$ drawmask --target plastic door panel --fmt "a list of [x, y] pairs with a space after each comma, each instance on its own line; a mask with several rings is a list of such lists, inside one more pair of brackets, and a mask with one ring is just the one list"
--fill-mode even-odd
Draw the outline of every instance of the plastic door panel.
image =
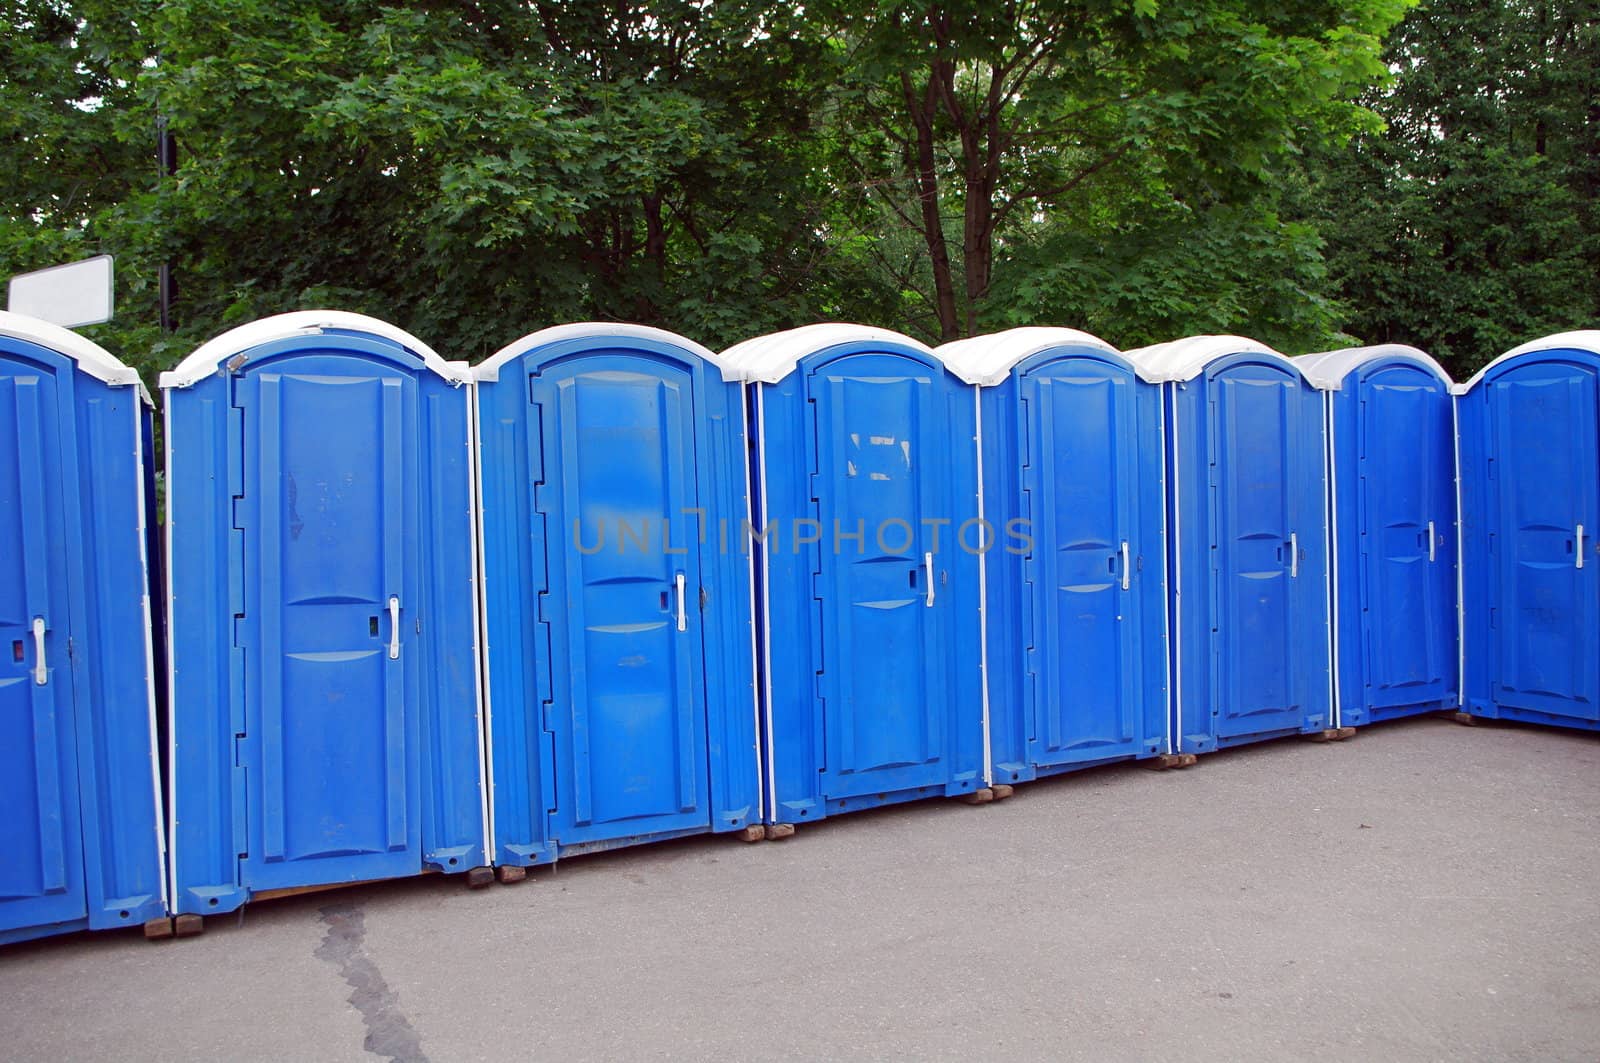
[[1456, 477], [1457, 430], [1454, 399], [1441, 382], [1427, 430], [1434, 443], [1430, 456], [1433, 470], [1427, 479], [1431, 497], [1427, 509], [1434, 537], [1429, 569], [1429, 638], [1428, 661], [1437, 678], [1436, 697], [1459, 705], [1461, 638], [1459, 612], [1458, 499]]
[[82, 857], [73, 722], [73, 684], [67, 656], [68, 609], [65, 517], [62, 494], [58, 396], [56, 376], [23, 359], [0, 354], [0, 810], [0, 931], [83, 919], [87, 913]]
[[955, 527], [946, 524], [935, 548], [939, 525], [923, 523], [947, 518], [939, 456], [949, 444], [941, 372], [907, 357], [863, 352], [834, 359], [812, 372], [809, 383], [815, 417], [813, 481], [819, 524], [817, 595], [822, 613], [821, 692], [825, 750], [821, 789], [828, 800], [946, 783], [946, 727], [953, 694], [939, 676], [954, 647], [948, 645], [938, 551], [957, 549]]
[[542, 448], [530, 465], [544, 480], [535, 488], [544, 541], [559, 544], [546, 560], [550, 582], [542, 617], [549, 623], [554, 703], [547, 707], [555, 754], [556, 806], [551, 818], [551, 836], [562, 846], [679, 830], [706, 830], [710, 824], [696, 468], [694, 381], [683, 367], [631, 352], [587, 352], [581, 360], [557, 364], [530, 378], [534, 425], [529, 445]]
[[244, 636], [246, 729], [241, 758], [246, 770], [249, 849], [240, 865], [244, 884], [254, 890], [415, 874], [421, 869], [417, 743], [421, 606], [417, 573], [419, 467], [416, 378], [400, 369], [351, 355], [316, 352], [278, 360], [236, 381], [236, 404], [242, 408], [245, 498], [235, 508], [258, 556], [246, 559]]
[[1026, 586], [1032, 637], [1029, 668], [1035, 672], [1029, 758], [1037, 765], [1073, 763], [1134, 754], [1141, 750], [1140, 599], [1129, 566], [1139, 550], [1134, 538], [1134, 500], [1138, 486], [1135, 383], [1130, 371], [1088, 359], [1057, 361], [1021, 376], [1022, 429], [1027, 448], [1021, 482], [1035, 547]]
[[[1294, 521], [1296, 478], [1306, 467], [1300, 456], [1300, 387], [1287, 373], [1274, 367], [1246, 364], [1225, 369], [1212, 380], [1211, 424], [1213, 521], [1212, 540], [1216, 548], [1212, 579], [1218, 628], [1212, 633], [1217, 735], [1223, 739], [1299, 727], [1300, 714], [1294, 657], [1299, 635], [1296, 583], [1300, 577], [1295, 551], [1301, 535]], [[1320, 524], [1308, 533], [1322, 535]]]
[[1454, 572], [1450, 563], [1454, 507], [1451, 474], [1452, 426], [1449, 395], [1436, 377], [1404, 366], [1382, 369], [1363, 382], [1360, 414], [1361, 598], [1366, 617], [1362, 627], [1368, 689], [1364, 701], [1373, 708], [1433, 702], [1445, 697], [1456, 663], [1448, 633], [1454, 629]]
[[1600, 471], [1597, 455], [1597, 383], [1594, 369], [1559, 362], [1543, 362], [1516, 368], [1490, 384], [1489, 399], [1495, 468], [1490, 489], [1498, 493], [1491, 609], [1495, 701], [1506, 706], [1592, 721], [1600, 719], [1600, 560], [1593, 549]]

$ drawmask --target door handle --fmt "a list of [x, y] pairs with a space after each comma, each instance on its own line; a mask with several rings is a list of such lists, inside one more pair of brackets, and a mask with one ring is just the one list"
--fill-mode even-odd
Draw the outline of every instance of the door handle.
[[32, 621], [31, 627], [35, 648], [35, 659], [34, 678], [36, 685], [46, 685], [48, 681], [48, 672], [46, 658], [45, 638], [46, 626], [44, 617], [35, 617]]
[[1576, 568], [1581, 569], [1584, 567], [1584, 542], [1585, 532], [1583, 524], [1579, 523], [1575, 527], [1576, 547], [1575, 555], [1576, 559]]
[[924, 556], [924, 565], [926, 580], [926, 589], [925, 606], [932, 608], [935, 599], [933, 556], [932, 552], [926, 552]]
[[390, 660], [398, 659], [400, 650], [400, 629], [399, 625], [400, 603], [398, 596], [390, 596], [388, 603], [388, 608], [390, 616], [390, 642], [388, 652], [388, 656]]
[[1429, 521], [1427, 525], [1428, 533], [1428, 559], [1431, 564], [1436, 561], [1436, 545], [1435, 522]]
[[676, 615], [677, 631], [682, 632], [687, 631], [687, 624], [685, 606], [686, 577], [682, 572], [675, 575], [676, 603], [677, 608]]
[[1298, 540], [1296, 532], [1291, 532], [1290, 540], [1291, 560], [1290, 574], [1292, 578], [1298, 578]]
[[1124, 592], [1130, 589], [1130, 554], [1128, 541], [1124, 540], [1121, 544], [1120, 551], [1122, 567], [1121, 588]]

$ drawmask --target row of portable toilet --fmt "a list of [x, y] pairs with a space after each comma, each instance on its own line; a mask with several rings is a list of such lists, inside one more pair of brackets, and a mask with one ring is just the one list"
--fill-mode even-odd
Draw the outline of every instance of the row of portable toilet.
[[[0, 676], [0, 707], [34, 742], [9, 741], [12, 820], [0, 939], [236, 909], [251, 898], [321, 884], [543, 863], [577, 852], [712, 830], [755, 834], [861, 807], [934, 795], [981, 797], [993, 786], [1111, 760], [1187, 754], [1457, 705], [1456, 444], [1448, 379], [1420, 351], [1380, 347], [1290, 360], [1246, 339], [1209, 336], [1127, 353], [1070, 329], [1025, 329], [930, 349], [891, 331], [817, 325], [743, 343], [720, 355], [663, 331], [622, 325], [563, 326], [526, 337], [474, 369], [446, 361], [402, 331], [358, 315], [312, 312], [263, 320], [217, 338], [165, 375], [169, 654], [150, 610], [148, 405], [131, 373], [73, 334], [6, 316], [0, 385], [0, 442], [20, 441], [0, 473], [3, 528], [31, 561], [3, 586], [0, 619], [14, 655]], [[1546, 440], [1471, 434], [1473, 405], [1527, 366], [1564, 365], [1573, 388], [1564, 446], [1594, 440], [1594, 338], [1502, 359], [1461, 402], [1465, 545], [1475, 550], [1473, 513], [1513, 510], [1504, 457]], [[1479, 596], [1524, 594], [1517, 689], [1556, 681], [1525, 650], [1553, 623], [1525, 560]], [[60, 610], [34, 584], [57, 569], [69, 590], [101, 571], [121, 579]], [[1498, 692], [1480, 697], [1469, 672], [1469, 710], [1510, 712]], [[1468, 605], [1472, 620], [1502, 631], [1510, 610]], [[154, 712], [158, 685], [171, 685], [164, 744]], [[74, 670], [72, 689], [41, 680], [65, 659]], [[1544, 458], [1538, 475], [1514, 474], [1524, 494], [1545, 490]], [[1592, 584], [1565, 599], [1594, 613]], [[1566, 647], [1597, 633], [1562, 627]], [[126, 508], [90, 507], [98, 491]]]

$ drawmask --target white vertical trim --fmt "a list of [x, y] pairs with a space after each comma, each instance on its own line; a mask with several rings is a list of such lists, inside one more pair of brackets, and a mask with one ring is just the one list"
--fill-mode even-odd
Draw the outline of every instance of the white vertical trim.
[[[981, 688], [983, 757], [983, 776], [986, 787], [993, 784], [993, 775], [987, 633], [987, 553], [992, 541], [979, 551], [978, 561], [979, 665]], [[981, 387], [975, 384], [972, 389], [974, 399], [975, 429], [974, 441], [977, 464], [977, 513], [981, 533], [985, 523], [984, 464], [981, 399]]]
[[465, 384], [468, 419], [467, 444], [469, 463], [469, 517], [472, 528], [473, 611], [474, 646], [473, 650], [475, 694], [478, 706], [478, 766], [480, 797], [480, 817], [485, 864], [494, 865], [497, 852], [492, 794], [493, 776], [491, 745], [492, 734], [488, 674], [487, 591], [485, 577], [481, 453], [478, 390], [475, 381]]
[[[771, 586], [770, 577], [770, 554], [763, 534], [761, 544], [763, 586], [767, 592], [762, 597], [762, 648], [764, 693], [767, 709], [765, 716], [766, 760], [768, 794], [766, 807], [775, 822], [778, 809], [776, 782], [772, 688], [772, 629], [770, 617]], [[757, 447], [758, 459], [757, 464], [763, 532], [770, 514], [767, 495], [766, 438], [766, 407], [764, 397], [765, 384], [757, 382], [755, 405], [758, 429]], [[753, 553], [757, 545], [752, 526], [750, 547]]]
[[1324, 471], [1326, 482], [1324, 494], [1325, 518], [1326, 583], [1328, 599], [1328, 628], [1330, 727], [1343, 727], [1339, 657], [1341, 650], [1339, 639], [1340, 613], [1338, 563], [1338, 489], [1334, 421], [1334, 392], [1322, 392], [1325, 439], [1324, 448]]
[[165, 459], [166, 508], [165, 537], [166, 550], [165, 589], [166, 593], [168, 702], [167, 709], [168, 734], [167, 739], [167, 836], [168, 840], [167, 885], [168, 910], [176, 916], [179, 905], [178, 883], [177, 782], [178, 769], [177, 738], [176, 630], [173, 621], [175, 615], [173, 529], [175, 524], [172, 500], [174, 485], [173, 437], [171, 418], [171, 394], [163, 395], [163, 427]]
[[[740, 537], [749, 548], [745, 550], [750, 613], [749, 625], [751, 674], [750, 678], [754, 728], [752, 733], [758, 792], [758, 820], [764, 824], [767, 810], [766, 787], [761, 784], [762, 693], [760, 683], [763, 670], [756, 624], [762, 606], [757, 596], [754, 544], [746, 532], [741, 531]], [[746, 385], [739, 384], [740, 408], [740, 456], [739, 468], [744, 479], [746, 526], [754, 527], [754, 504], [752, 487], [749, 481], [749, 405]]]
[[1172, 472], [1172, 562], [1172, 620], [1177, 629], [1171, 641], [1168, 725], [1168, 752], [1176, 752], [1176, 745], [1181, 744], [1182, 676], [1182, 525], [1180, 457], [1178, 448], [1181, 437], [1178, 419], [1177, 388], [1181, 385], [1175, 381], [1167, 384], [1172, 430], [1171, 460]]
[[[1169, 527], [1166, 486], [1167, 478], [1167, 438], [1165, 400], [1165, 386], [1157, 385], [1161, 401], [1158, 407], [1158, 432], [1160, 443], [1160, 470], [1161, 568], [1163, 576], [1163, 593], [1160, 607], [1163, 642], [1163, 667], [1167, 674], [1165, 717], [1165, 753], [1173, 754], [1173, 716], [1176, 693], [1172, 664], [1172, 655], [1176, 646], [1169, 608], [1168, 596], [1176, 593], [1176, 583], [1172, 571], [1172, 557], [1168, 548], [1169, 535], [1173, 534]], [[1172, 474], [1172, 482], [1176, 490], [1176, 470]]]
[[144, 621], [144, 657], [150, 761], [149, 765], [154, 815], [156, 847], [161, 874], [161, 896], [164, 910], [170, 911], [168, 877], [165, 872], [167, 853], [167, 836], [162, 804], [155, 676], [154, 641], [150, 587], [150, 562], [147, 537], [150, 516], [147, 510], [145, 464], [146, 456], [143, 449], [143, 406], [137, 400], [132, 403], [134, 441], [136, 514], [139, 564], [141, 579], [141, 608]]
[[1465, 677], [1466, 665], [1466, 641], [1467, 637], [1464, 586], [1464, 539], [1462, 495], [1462, 469], [1460, 435], [1460, 395], [1451, 394], [1452, 434], [1454, 461], [1456, 513], [1455, 517], [1456, 545], [1455, 565], [1456, 565], [1458, 677], [1457, 704], [1458, 709], [1466, 705]]

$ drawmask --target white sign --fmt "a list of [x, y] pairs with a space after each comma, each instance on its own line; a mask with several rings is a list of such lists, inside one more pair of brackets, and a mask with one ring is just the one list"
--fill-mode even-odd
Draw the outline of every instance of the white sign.
[[113, 258], [108, 254], [12, 277], [9, 284], [8, 310], [32, 316], [68, 328], [104, 323], [113, 317]]

